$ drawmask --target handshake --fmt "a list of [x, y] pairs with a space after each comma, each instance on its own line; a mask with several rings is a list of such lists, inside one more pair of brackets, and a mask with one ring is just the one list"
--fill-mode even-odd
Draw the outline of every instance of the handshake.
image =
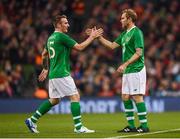
[[96, 26], [92, 28], [93, 29], [88, 28], [85, 30], [86, 36], [87, 34], [90, 38], [95, 39], [101, 37], [103, 34], [103, 29], [101, 28], [97, 29]]

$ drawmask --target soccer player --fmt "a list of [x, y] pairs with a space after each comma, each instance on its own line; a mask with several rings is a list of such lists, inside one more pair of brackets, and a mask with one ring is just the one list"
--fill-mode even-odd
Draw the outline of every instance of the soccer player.
[[91, 32], [89, 37], [83, 42], [79, 44], [74, 40], [66, 34], [68, 31], [69, 24], [66, 16], [64, 15], [58, 15], [53, 19], [53, 23], [55, 30], [48, 39], [47, 42], [46, 46], [43, 51], [42, 53], [43, 65], [43, 69], [39, 76], [39, 81], [44, 81], [49, 73], [49, 97], [51, 98], [43, 102], [32, 116], [25, 121], [26, 124], [30, 131], [34, 133], [40, 133], [37, 129], [37, 125], [36, 124], [40, 117], [41, 117], [46, 113], [55, 105], [59, 103], [59, 99], [63, 98], [63, 97], [67, 96], [69, 97], [71, 102], [71, 106], [70, 107], [73, 118], [74, 124], [74, 132], [77, 133], [92, 133], [96, 131], [92, 130], [91, 130], [82, 125], [81, 118], [80, 107], [79, 100], [80, 102], [80, 97], [73, 79], [70, 74], [70, 61], [69, 59], [72, 48], [76, 49], [77, 50], [82, 50], [88, 46], [93, 40], [101, 35], [103, 30], [101, 29], [97, 30], [94, 28]]
[[[149, 132], [149, 130], [146, 115], [147, 117], [147, 112], [143, 97], [144, 94], [145, 96], [146, 78], [146, 71], [144, 63], [144, 43], [143, 34], [141, 30], [135, 25], [135, 22], [137, 18], [137, 14], [131, 9], [126, 9], [122, 11], [122, 13], [120, 21], [122, 23], [122, 27], [124, 30], [115, 40], [114, 42], [111, 42], [106, 39], [102, 36], [99, 37], [99, 41], [105, 46], [112, 49], [122, 46], [122, 58], [123, 64], [119, 66], [117, 70], [118, 72], [123, 74], [122, 81], [122, 99], [124, 104], [126, 117], [128, 124], [128, 126], [117, 132]], [[137, 128], [135, 127], [134, 118], [134, 113], [133, 100], [135, 101], [137, 110], [138, 117], [140, 122], [140, 126]]]

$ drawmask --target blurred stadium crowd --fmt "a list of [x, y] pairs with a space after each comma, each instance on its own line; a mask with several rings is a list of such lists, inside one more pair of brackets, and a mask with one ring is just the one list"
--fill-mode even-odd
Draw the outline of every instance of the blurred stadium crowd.
[[[92, 27], [95, 25], [104, 29], [104, 35], [112, 41], [122, 32], [120, 21], [120, 12], [126, 8], [133, 8], [137, 13], [139, 18], [137, 24], [143, 31], [145, 39], [145, 61], [147, 69], [147, 95], [154, 96], [180, 96], [180, 22], [180, 5], [179, 0], [121, 0], [90, 0], [32, 0], [1, 0], [0, 3], [0, 98], [5, 98], [24, 97], [29, 98], [33, 97], [42, 98], [47, 98], [47, 83], [40, 83], [37, 81], [37, 77], [41, 70], [41, 53], [48, 37], [53, 31], [51, 20], [53, 15], [60, 13], [68, 16], [70, 23], [69, 35], [79, 42], [81, 42], [86, 36], [84, 32], [87, 27]], [[121, 93], [121, 76], [116, 72], [117, 66], [121, 64], [121, 47], [113, 51], [102, 46], [98, 41], [94, 41], [86, 50], [82, 52], [72, 51], [71, 60], [72, 74], [80, 91], [82, 96], [91, 96], [110, 97], [118, 95]]]

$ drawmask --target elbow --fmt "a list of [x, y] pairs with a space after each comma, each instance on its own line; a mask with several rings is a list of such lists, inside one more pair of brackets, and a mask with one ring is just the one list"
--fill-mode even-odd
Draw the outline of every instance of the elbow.
[[109, 48], [112, 50], [115, 48], [112, 46]]
[[79, 44], [77, 44], [77, 46], [76, 44], [74, 48], [79, 51], [82, 51], [83, 49], [83, 47]]
[[112, 45], [111, 44], [109, 48], [112, 50], [116, 48]]
[[138, 58], [142, 56], [143, 52], [142, 54], [142, 49], [138, 49], [137, 48], [136, 53], [138, 56]]
[[139, 59], [142, 55], [142, 52], [136, 52], [136, 53]]
[[113, 42], [111, 42], [110, 46], [109, 46], [111, 50], [115, 49], [117, 46], [117, 44]]

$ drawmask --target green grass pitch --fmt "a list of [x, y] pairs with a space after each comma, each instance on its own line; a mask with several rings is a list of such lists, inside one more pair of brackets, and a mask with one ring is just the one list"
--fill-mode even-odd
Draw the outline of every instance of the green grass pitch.
[[[108, 138], [112, 137], [127, 138], [166, 138], [180, 138], [180, 112], [167, 112], [165, 113], [151, 113], [148, 115], [148, 119], [151, 132], [147, 134], [129, 133], [116, 133], [117, 130], [121, 129], [126, 125], [126, 121], [123, 113], [109, 114], [83, 114], [82, 117], [84, 125], [91, 129], [96, 130], [96, 133], [88, 134], [77, 134], [73, 133], [73, 123], [72, 118], [70, 114], [60, 114], [52, 115], [48, 114], [41, 118], [38, 123], [38, 128], [40, 132], [39, 134], [34, 134], [30, 133], [24, 123], [25, 119], [31, 115], [29, 114], [0, 114], [0, 138], [57, 138]], [[138, 125], [138, 121], [136, 119], [136, 125]]]

